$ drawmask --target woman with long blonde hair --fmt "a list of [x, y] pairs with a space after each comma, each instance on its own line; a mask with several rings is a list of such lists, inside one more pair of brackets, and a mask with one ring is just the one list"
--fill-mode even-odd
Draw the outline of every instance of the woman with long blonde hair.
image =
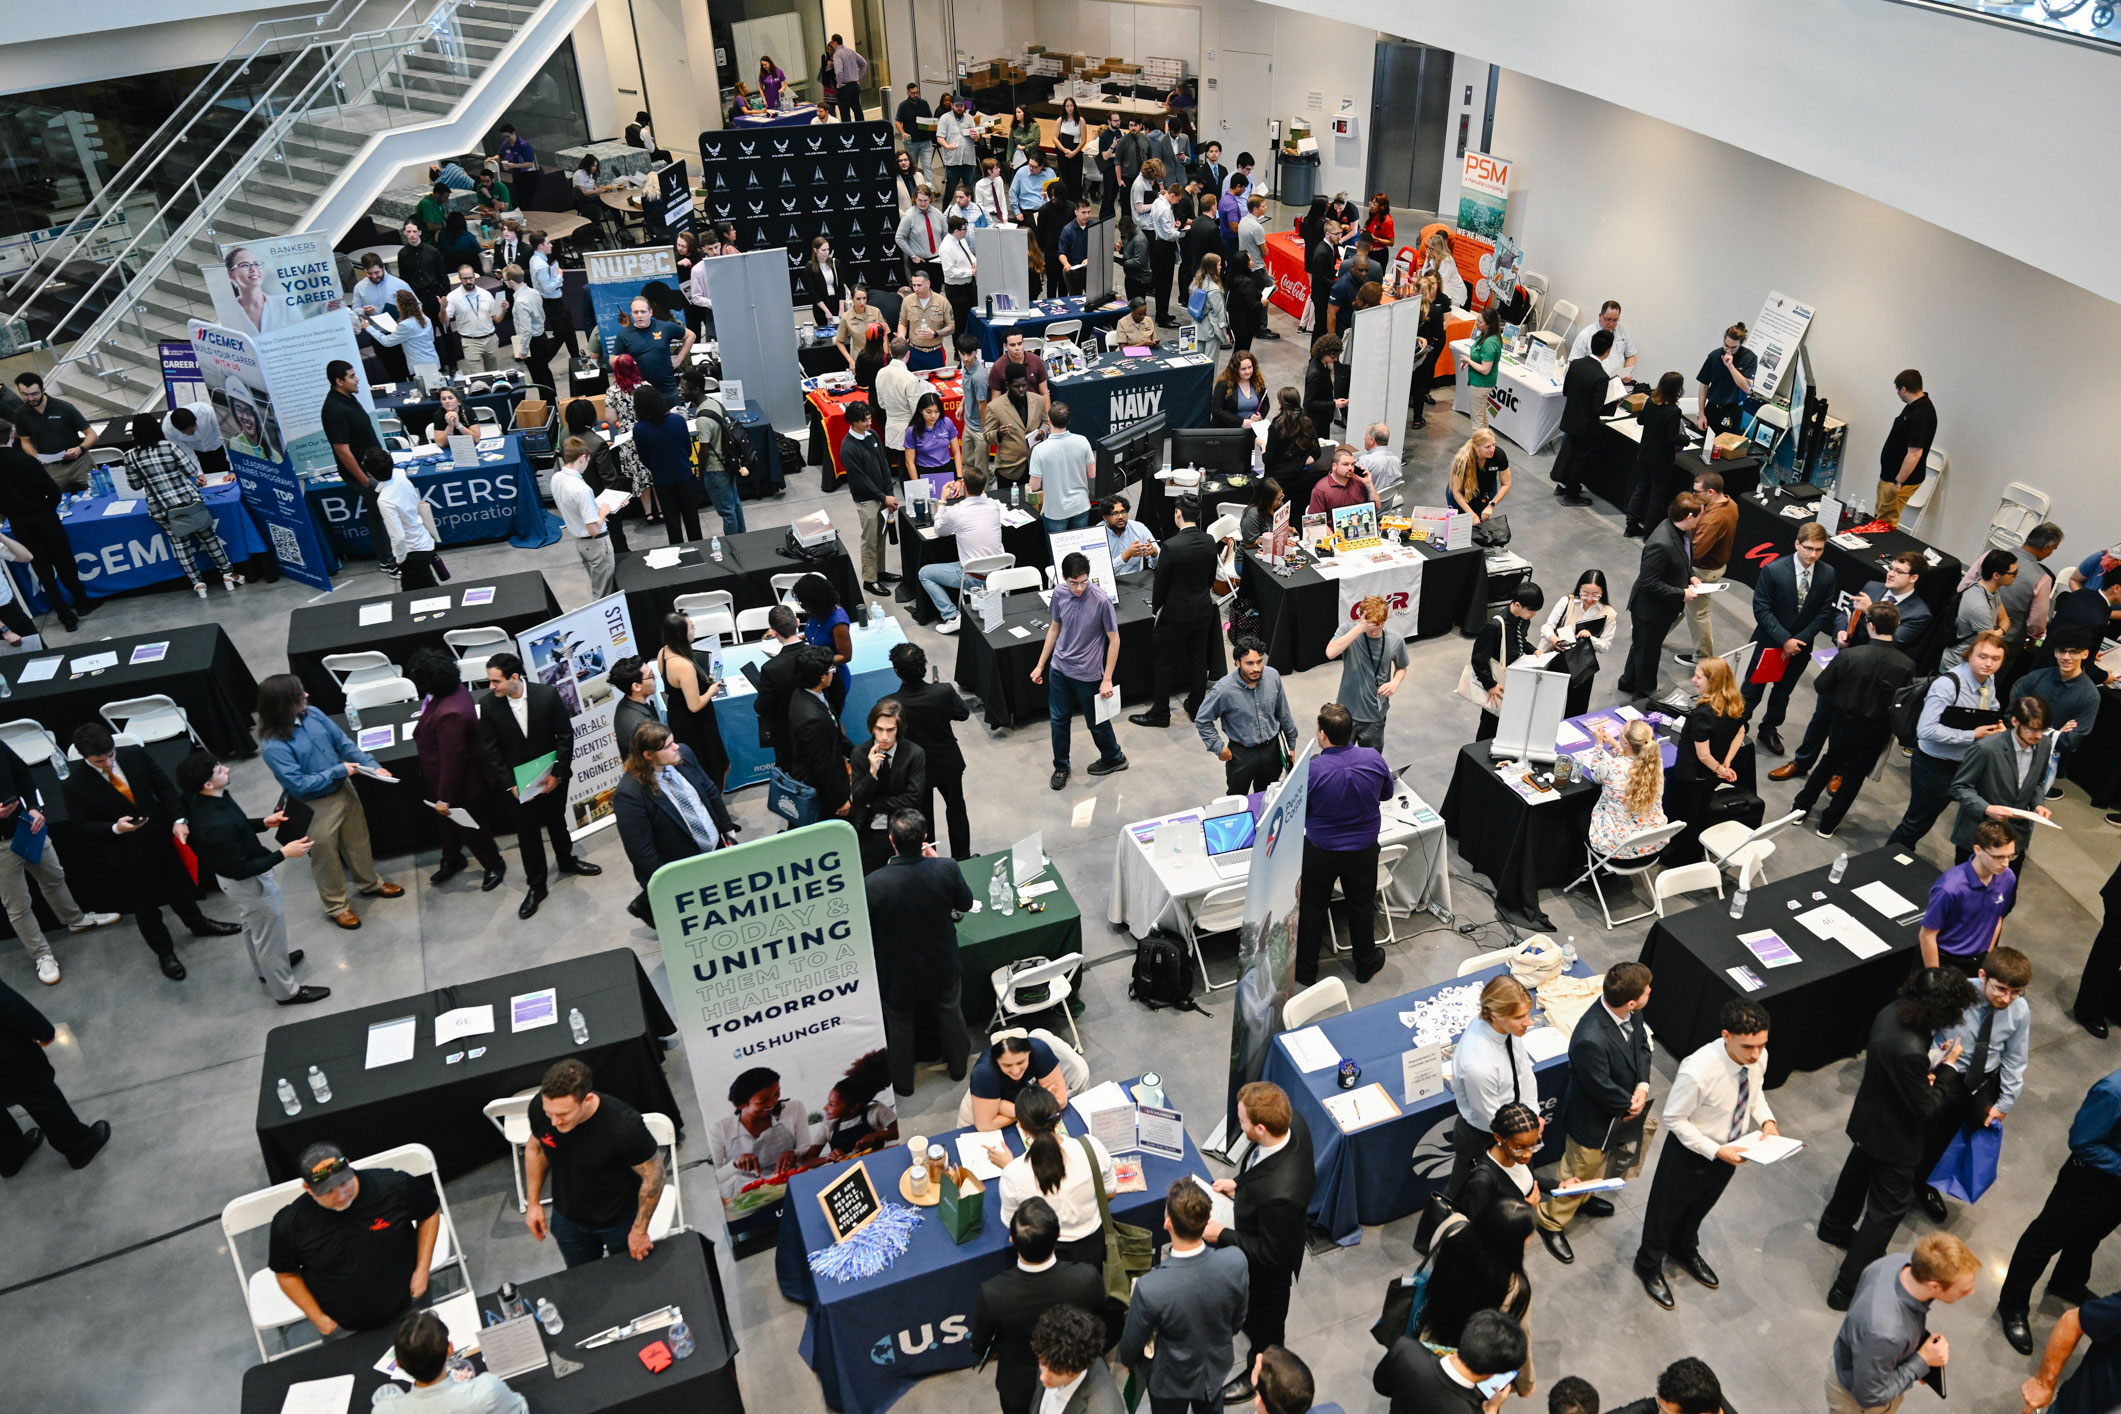
[[1492, 431], [1482, 426], [1472, 434], [1453, 458], [1448, 483], [1448, 493], [1452, 507], [1488, 520], [1510, 492], [1512, 483], [1509, 460]]
[[1416, 362], [1409, 394], [1409, 404], [1415, 415], [1408, 425], [1415, 428], [1425, 425], [1425, 412], [1435, 380], [1438, 362], [1447, 342], [1445, 321], [1452, 304], [1442, 293], [1439, 280], [1433, 272], [1424, 272], [1413, 283], [1414, 297], [1420, 300]]
[[[1663, 807], [1664, 774], [1660, 744], [1649, 721], [1639, 717], [1629, 722], [1617, 738], [1605, 718], [1590, 724], [1600, 749], [1583, 758], [1584, 775], [1601, 784], [1601, 793], [1592, 815], [1589, 834], [1590, 844], [1602, 854], [1612, 854], [1629, 835], [1668, 823]], [[1656, 852], [1661, 846], [1635, 847], [1614, 857], [1638, 860]]]

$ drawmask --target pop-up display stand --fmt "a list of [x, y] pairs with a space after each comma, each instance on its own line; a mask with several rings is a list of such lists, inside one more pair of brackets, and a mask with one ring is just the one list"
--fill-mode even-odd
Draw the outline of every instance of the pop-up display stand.
[[1360, 430], [1381, 422], [1391, 431], [1387, 446], [1398, 455], [1419, 338], [1420, 303], [1416, 300], [1402, 300], [1356, 312], [1353, 318], [1349, 363], [1350, 377], [1346, 422], [1350, 441], [1360, 442]]
[[978, 264], [977, 296], [983, 308], [991, 298], [1006, 296], [1015, 310], [1024, 310], [1030, 303], [1028, 256], [1030, 231], [1022, 227], [987, 227], [973, 230], [974, 252]]
[[1512, 759], [1550, 764], [1556, 759], [1558, 729], [1564, 714], [1569, 678], [1565, 672], [1549, 671], [1551, 653], [1524, 657], [1511, 664], [1506, 673], [1504, 698], [1496, 737], [1490, 743], [1491, 759]]
[[1086, 308], [1094, 308], [1108, 301], [1115, 291], [1115, 243], [1117, 227], [1116, 217], [1091, 222], [1086, 229], [1086, 258], [1084, 286], [1082, 292]]
[[710, 258], [704, 262], [713, 304], [723, 379], [740, 380], [748, 398], [759, 401], [776, 430], [796, 434], [806, 425], [794, 326], [787, 309], [787, 256], [778, 248]]

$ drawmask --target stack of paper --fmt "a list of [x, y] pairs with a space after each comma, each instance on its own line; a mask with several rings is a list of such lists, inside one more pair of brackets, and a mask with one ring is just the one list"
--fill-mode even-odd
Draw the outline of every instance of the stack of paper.
[[1795, 920], [1819, 937], [1840, 942], [1861, 960], [1890, 951], [1889, 946], [1873, 932], [1837, 905], [1827, 904], [1797, 915]]
[[998, 1179], [1002, 1169], [993, 1162], [988, 1152], [990, 1145], [1007, 1149], [996, 1134], [965, 1132], [956, 1135], [955, 1142], [961, 1166], [971, 1171], [974, 1177], [984, 1182]]
[[1897, 920], [1920, 911], [1923, 906], [1912, 902], [1883, 882], [1876, 881], [1854, 888], [1853, 893], [1888, 919]]
[[1765, 1136], [1762, 1131], [1755, 1130], [1736, 1141], [1735, 1145], [1748, 1161], [1765, 1164], [1777, 1162], [1804, 1147], [1802, 1141], [1780, 1136]]
[[1234, 1204], [1231, 1198], [1223, 1194], [1216, 1192], [1196, 1175], [1188, 1173], [1180, 1177], [1199, 1186], [1209, 1195], [1211, 1206], [1211, 1219], [1225, 1227], [1235, 1227]]
[[1318, 1026], [1314, 1025], [1283, 1033], [1281, 1040], [1301, 1071], [1308, 1073], [1337, 1066], [1340, 1058], [1337, 1050]]

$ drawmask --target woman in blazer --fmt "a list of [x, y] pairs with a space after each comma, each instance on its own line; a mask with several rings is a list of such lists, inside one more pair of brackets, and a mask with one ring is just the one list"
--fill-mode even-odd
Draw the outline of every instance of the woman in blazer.
[[1211, 425], [1226, 428], [1248, 427], [1270, 415], [1267, 385], [1256, 360], [1249, 350], [1240, 347], [1214, 384], [1210, 408]]
[[[485, 821], [493, 811], [497, 818], [505, 815], [493, 801], [493, 782], [480, 737], [477, 708], [469, 688], [461, 682], [457, 661], [446, 651], [429, 647], [416, 650], [407, 661], [407, 673], [424, 704], [412, 730], [422, 773], [433, 795], [441, 844], [440, 866], [428, 882], [437, 887], [465, 869], [465, 848], [483, 865], [482, 891], [492, 891], [505, 880], [506, 864]], [[478, 823], [468, 828], [450, 817], [452, 808], [466, 808]]]
[[868, 712], [869, 738], [855, 746], [850, 758], [852, 807], [848, 815], [856, 830], [865, 874], [882, 867], [892, 854], [887, 827], [891, 816], [901, 810], [925, 811], [929, 803], [926, 755], [920, 746], [900, 735], [900, 704], [895, 697], [881, 698]]
[[[729, 815], [721, 794], [688, 747], [679, 746], [667, 725], [650, 722], [636, 729], [613, 800], [614, 817], [628, 859], [641, 890], [627, 910], [652, 925], [645, 894], [648, 881], [661, 866], [734, 844], [738, 828]], [[687, 812], [695, 807], [704, 810], [704, 827], [712, 839], [703, 845]], [[670, 769], [692, 794], [693, 802], [682, 800], [683, 793], [661, 773]]]
[[821, 235], [813, 239], [809, 256], [799, 272], [803, 288], [803, 298], [811, 307], [818, 325], [837, 323], [847, 290], [847, 284], [827, 237]]
[[[1617, 628], [1617, 614], [1610, 603], [1606, 580], [1601, 570], [1593, 568], [1582, 572], [1571, 595], [1555, 604], [1544, 625], [1542, 639], [1543, 651], [1561, 652], [1579, 641], [1588, 641], [1600, 659], [1611, 650]], [[1580, 684], [1572, 680], [1565, 706], [1565, 716], [1576, 717], [1586, 713], [1595, 673], [1585, 677]]]
[[1027, 478], [1032, 436], [1046, 429], [1048, 423], [1046, 398], [1029, 390], [1021, 371], [1011, 370], [1006, 389], [997, 388], [992, 391], [984, 413], [982, 425], [993, 447], [992, 465], [996, 476], [1008, 482], [1022, 482]]
[[1200, 311], [1195, 317], [1196, 351], [1208, 356], [1211, 368], [1230, 339], [1228, 300], [1221, 278], [1221, 256], [1212, 253], [1201, 256], [1191, 287], [1202, 299]]

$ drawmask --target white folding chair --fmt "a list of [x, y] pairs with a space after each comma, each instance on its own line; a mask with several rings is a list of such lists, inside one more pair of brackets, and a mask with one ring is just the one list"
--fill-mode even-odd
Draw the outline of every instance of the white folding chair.
[[1343, 1011], [1352, 1010], [1344, 982], [1337, 976], [1324, 978], [1293, 996], [1284, 1005], [1283, 1029], [1290, 1030], [1300, 1028], [1337, 1007]]
[[738, 629], [732, 591], [714, 590], [680, 595], [673, 601], [673, 610], [689, 619], [694, 636], [718, 635], [725, 641], [734, 641]]
[[2022, 482], [2013, 482], [2005, 487], [1987, 530], [1986, 546], [2014, 551], [2023, 545], [2032, 530], [2047, 519], [2052, 499], [2045, 493]]
[[1247, 882], [1241, 881], [1212, 889], [1189, 910], [1181, 911], [1187, 939], [1201, 973], [1204, 992], [1236, 985], [1235, 975], [1228, 982], [1216, 983], [1210, 979], [1200, 944], [1201, 935], [1239, 931], [1244, 921]]
[[1228, 518], [1238, 521], [1241, 525], [1243, 516], [1249, 507], [1243, 503], [1223, 502], [1216, 505], [1216, 519]]
[[[497, 626], [488, 625], [444, 631], [443, 642], [460, 662], [474, 657], [480, 668], [483, 682], [484, 660], [495, 652], [506, 650], [513, 640], [507, 631]], [[481, 648], [489, 651], [480, 653]]]
[[474, 423], [484, 424], [499, 428], [500, 422], [496, 410], [486, 405], [474, 405], [471, 410]]
[[[142, 741], [124, 732], [113, 732], [113, 743], [115, 747], [144, 746]], [[70, 762], [80, 762], [83, 758], [78, 748], [69, 742], [65, 753], [66, 759]]]
[[1705, 856], [1720, 869], [1731, 872], [1739, 888], [1750, 888], [1765, 878], [1764, 863], [1776, 851], [1772, 836], [1804, 818], [1804, 812], [1794, 810], [1751, 831], [1737, 820], [1722, 821], [1703, 830], [1700, 839]]
[[386, 413], [375, 413], [373, 418], [380, 436], [388, 437], [404, 435], [405, 429], [401, 419], [394, 415]]
[[668, 1151], [663, 1163], [663, 1186], [648, 1227], [648, 1238], [658, 1243], [675, 1232], [686, 1231], [680, 1182], [676, 1130], [671, 1118], [658, 1112], [644, 1112], [642, 1116], [643, 1123], [660, 1149]]
[[115, 733], [124, 733], [143, 743], [186, 737], [201, 745], [183, 708], [167, 695], [154, 694], [104, 704], [98, 712]]
[[1082, 321], [1079, 319], [1054, 321], [1045, 326], [1044, 336], [1047, 341], [1061, 341], [1074, 342], [1079, 341], [1082, 330]]
[[1550, 311], [1541, 327], [1541, 332], [1553, 332], [1566, 349], [1580, 312], [1576, 303], [1558, 298], [1552, 304]]
[[97, 447], [88, 449], [92, 466], [109, 466], [117, 464], [122, 460], [123, 454], [120, 449], [109, 447]]
[[961, 608], [970, 608], [973, 593], [989, 587], [988, 580], [993, 573], [1015, 567], [1014, 553], [999, 553], [994, 555], [978, 556], [960, 562], [965, 578], [959, 592]]
[[[1059, 957], [1041, 965], [1012, 973], [1008, 964], [996, 969], [990, 974], [996, 1001], [995, 1025], [1022, 1015], [1040, 1014], [1057, 1006], [1066, 1018], [1076, 1047], [1080, 1050], [1081, 1042], [1072, 1011], [1066, 1005], [1074, 990], [1071, 978], [1082, 966], [1083, 954], [1076, 952]], [[1045, 988], [1045, 996], [1034, 999], [1027, 997], [1033, 988]]]
[[516, 1189], [518, 1212], [527, 1212], [527, 1193], [524, 1174], [524, 1149], [531, 1139], [527, 1118], [528, 1103], [539, 1093], [539, 1087], [533, 1086], [513, 1095], [501, 1097], [488, 1102], [482, 1111], [510, 1147], [511, 1170]]
[[771, 608], [754, 608], [738, 611], [736, 618], [736, 633], [739, 641], [746, 641], [755, 638], [763, 637], [768, 628], [768, 617], [771, 612]]
[[[1396, 944], [1396, 930], [1393, 911], [1389, 902], [1389, 893], [1395, 870], [1408, 851], [1405, 844], [1393, 844], [1380, 848], [1375, 886], [1374, 906], [1381, 911], [1387, 924], [1386, 945]], [[1328, 932], [1335, 952], [1347, 951], [1339, 941], [1335, 924], [1329, 907], [1327, 913]], [[1345, 899], [1344, 890], [1336, 883], [1331, 898]]]
[[398, 667], [381, 651], [360, 651], [349, 653], [325, 655], [320, 662], [344, 692], [356, 684], [393, 678], [400, 676]]
[[1743, 684], [1746, 680], [1754, 659], [1760, 646], [1750, 638], [1744, 643], [1719, 655], [1730, 667], [1734, 681]]
[[[1030, 1039], [1042, 1042], [1052, 1051], [1067, 1091], [1071, 1096], [1083, 1093], [1090, 1086], [1090, 1067], [1079, 1052], [1046, 1028], [1030, 1028], [1027, 1034]], [[969, 1089], [961, 1099], [956, 1123], [960, 1127], [970, 1127], [975, 1123]]]
[[[1915, 490], [1903, 507], [1903, 522], [1912, 517], [1919, 522], [1922, 513], [1935, 497], [1949, 467], [1948, 453], [1933, 446], [1925, 455], [1925, 479]], [[2016, 545], [2005, 548], [2017, 549]]]
[[[1461, 977], [1502, 966], [1508, 961], [1505, 950], [1475, 955], [1465, 959], [1456, 968], [1454, 976]], [[1520, 942], [1528, 943], [1546, 935], [1533, 935]]]
[[1005, 595], [1024, 590], [1041, 590], [1044, 586], [1043, 575], [1039, 568], [1031, 566], [1017, 566], [996, 571], [988, 576], [986, 587], [989, 592]]
[[32, 765], [44, 763], [60, 750], [54, 735], [40, 723], [30, 719], [18, 719], [0, 724], [0, 744], [4, 744], [23, 764]]
[[489, 681], [483, 660], [466, 656], [457, 660], [461, 684], [475, 688], [487, 686]]
[[793, 591], [796, 584], [806, 577], [808, 572], [797, 572], [771, 575], [769, 582], [771, 593], [777, 603], [786, 604], [793, 608], [799, 608], [793, 597]]
[[349, 708], [357, 710], [378, 706], [418, 700], [419, 693], [410, 679], [400, 676], [376, 681], [352, 684], [347, 690], [347, 704]]
[[1653, 882], [1652, 889], [1655, 911], [1660, 918], [1666, 916], [1666, 900], [1692, 892], [1713, 888], [1718, 897], [1722, 898], [1722, 872], [1714, 863], [1698, 862], [1660, 871]]
[[[1664, 825], [1633, 831], [1617, 842], [1610, 851], [1602, 851], [1587, 841], [1586, 848], [1588, 862], [1586, 870], [1569, 884], [1565, 892], [1588, 880], [1596, 893], [1608, 930], [1622, 923], [1635, 922], [1659, 912], [1653, 900], [1651, 908], [1619, 920], [1613, 918], [1600, 881], [1601, 875], [1619, 878], [1634, 878], [1655, 867], [1662, 847], [1688, 827], [1686, 821], [1672, 821]], [[1646, 848], [1650, 851], [1637, 857], [1623, 857]]]

